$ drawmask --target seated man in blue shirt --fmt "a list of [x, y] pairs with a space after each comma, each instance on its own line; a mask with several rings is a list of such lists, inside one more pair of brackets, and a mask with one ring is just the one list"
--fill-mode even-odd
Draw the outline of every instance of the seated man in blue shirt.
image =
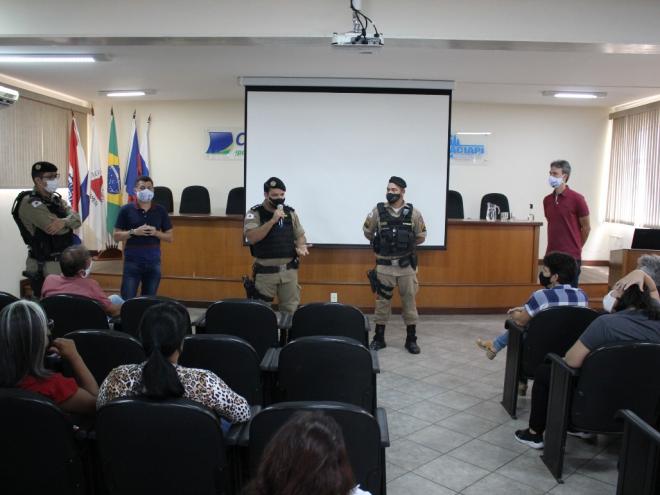
[[146, 176], [141, 176], [136, 179], [135, 188], [136, 203], [130, 203], [123, 206], [118, 214], [113, 235], [115, 241], [124, 243], [124, 258], [123, 275], [121, 289], [121, 297], [125, 300], [131, 299], [137, 295], [138, 287], [141, 283], [141, 295], [156, 295], [161, 276], [161, 258], [160, 241], [172, 242], [173, 238], [172, 224], [167, 212], [162, 206], [152, 202], [154, 194], [152, 178]]
[[[588, 297], [581, 289], [572, 287], [571, 282], [575, 277], [577, 270], [576, 260], [570, 255], [559, 252], [551, 252], [544, 257], [542, 269], [539, 275], [539, 282], [544, 288], [534, 292], [524, 306], [513, 308], [507, 312], [508, 318], [513, 320], [517, 325], [523, 327], [527, 325], [533, 316], [547, 308], [559, 306], [588, 306]], [[477, 346], [485, 351], [488, 358], [493, 359], [500, 350], [508, 345], [508, 330], [492, 341], [477, 339]]]

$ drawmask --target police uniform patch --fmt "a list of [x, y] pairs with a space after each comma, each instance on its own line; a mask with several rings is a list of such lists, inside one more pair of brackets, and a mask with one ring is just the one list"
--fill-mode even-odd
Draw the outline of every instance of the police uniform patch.
[[250, 212], [246, 214], [246, 219], [254, 219], [255, 217], [256, 216], [252, 213]]
[[40, 200], [33, 200], [31, 203], [31, 204], [35, 209], [43, 204]]

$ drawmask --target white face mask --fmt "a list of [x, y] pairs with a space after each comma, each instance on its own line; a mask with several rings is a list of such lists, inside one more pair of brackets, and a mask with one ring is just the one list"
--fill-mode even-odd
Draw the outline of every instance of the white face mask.
[[46, 184], [45, 188], [47, 192], [52, 193], [56, 192], [56, 191], [58, 187], [58, 179], [54, 179], [50, 180], [45, 180]]
[[137, 191], [137, 197], [140, 202], [149, 202], [153, 199], [154, 195], [154, 192], [148, 189], [143, 189], [145, 190], [141, 190]]
[[553, 188], [557, 188], [560, 187], [563, 183], [564, 182], [562, 177], [558, 177], [550, 176], [548, 177], [548, 181], [549, 185]]
[[85, 269], [83, 274], [81, 275], [83, 279], [84, 278], [88, 278], [91, 272], [93, 264], [93, 261], [90, 261], [90, 266]]
[[611, 291], [603, 297], [603, 306], [604, 310], [608, 313], [610, 313], [614, 312], [614, 307], [617, 303], [618, 299], [612, 295], [612, 291]]

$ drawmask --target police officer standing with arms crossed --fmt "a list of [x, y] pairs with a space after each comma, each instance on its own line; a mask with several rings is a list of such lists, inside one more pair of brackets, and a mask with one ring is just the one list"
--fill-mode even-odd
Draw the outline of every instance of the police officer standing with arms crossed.
[[250, 209], [246, 214], [244, 226], [244, 234], [250, 247], [251, 253], [255, 258], [253, 269], [256, 289], [261, 299], [271, 302], [277, 295], [280, 313], [293, 314], [297, 308], [300, 300], [300, 287], [298, 283], [298, 274], [299, 256], [308, 255], [305, 233], [293, 208], [284, 204], [286, 187], [278, 177], [271, 177], [264, 184], [264, 201]]
[[420, 354], [420, 349], [417, 343], [416, 326], [418, 319], [415, 297], [418, 289], [417, 273], [417, 256], [415, 252], [416, 245], [423, 243], [426, 237], [426, 227], [420, 212], [403, 199], [407, 185], [404, 179], [394, 176], [389, 179], [386, 197], [387, 203], [379, 203], [367, 216], [363, 228], [364, 236], [370, 240], [376, 255], [376, 270], [368, 273], [372, 287], [376, 293], [375, 316], [375, 335], [369, 348], [379, 350], [387, 346], [384, 339], [385, 326], [391, 314], [391, 299], [394, 287], [398, 286], [402, 304], [402, 314], [407, 333], [405, 347], [411, 354]]
[[74, 230], [81, 226], [80, 217], [57, 192], [59, 175], [57, 167], [49, 162], [42, 161], [33, 164], [31, 173], [34, 186], [32, 191], [22, 191], [16, 199], [12, 208], [12, 214], [19, 228], [21, 235], [28, 246], [28, 257], [26, 263], [26, 274], [30, 281], [34, 295], [40, 298], [42, 283], [48, 274], [61, 274], [59, 256], [64, 249], [74, 244]]

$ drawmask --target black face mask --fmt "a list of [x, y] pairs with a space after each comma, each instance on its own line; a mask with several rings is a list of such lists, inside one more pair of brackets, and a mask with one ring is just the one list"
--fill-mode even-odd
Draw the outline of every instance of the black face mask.
[[545, 288], [547, 288], [551, 283], [551, 277], [548, 277], [543, 274], [543, 272], [539, 272], [539, 283]]
[[271, 205], [275, 208], [276, 208], [280, 205], [283, 205], [285, 202], [285, 198], [281, 197], [283, 198], [268, 198]]
[[386, 196], [387, 202], [390, 204], [396, 203], [401, 197], [401, 194], [389, 193], [387, 193]]

